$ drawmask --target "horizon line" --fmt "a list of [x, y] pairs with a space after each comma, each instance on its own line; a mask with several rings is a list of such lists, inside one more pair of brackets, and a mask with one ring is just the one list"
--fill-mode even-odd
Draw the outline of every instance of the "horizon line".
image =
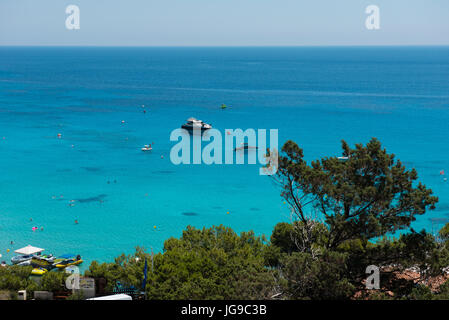
[[0, 47], [65, 47], [69, 48], [78, 47], [93, 47], [116, 48], [291, 48], [314, 47], [449, 47], [449, 44], [366, 44], [360, 45], [352, 44], [330, 45], [93, 45], [89, 44], [83, 45], [46, 45], [10, 44], [0, 44]]

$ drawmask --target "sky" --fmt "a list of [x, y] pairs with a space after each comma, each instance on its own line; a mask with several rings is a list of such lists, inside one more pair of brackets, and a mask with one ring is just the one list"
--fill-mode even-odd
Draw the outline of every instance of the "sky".
[[[449, 45], [449, 0], [227, 0], [8, 0], [0, 0], [0, 45], [59, 46], [319, 46], [344, 45]], [[379, 6], [380, 30], [368, 30], [364, 24], [368, 16], [364, 11], [369, 4]], [[67, 5], [77, 5], [80, 11], [80, 28], [72, 30], [66, 29]]]

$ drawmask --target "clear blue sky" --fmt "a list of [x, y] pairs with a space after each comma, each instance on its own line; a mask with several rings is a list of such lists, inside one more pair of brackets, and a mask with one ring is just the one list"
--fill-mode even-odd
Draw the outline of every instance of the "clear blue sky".
[[[66, 45], [161, 46], [254, 46], [287, 45], [291, 46], [310, 45], [449, 45], [449, 0], [229, 0], [25, 0], [0, 0], [0, 45]], [[365, 27], [365, 8], [372, 3], [380, 8], [381, 30], [368, 31]], [[70, 4], [78, 5], [80, 9], [80, 30], [66, 30], [65, 25], [65, 7]]]

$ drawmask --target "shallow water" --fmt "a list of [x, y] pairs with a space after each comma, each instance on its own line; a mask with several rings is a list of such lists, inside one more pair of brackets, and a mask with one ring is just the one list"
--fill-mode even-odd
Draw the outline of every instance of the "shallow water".
[[[449, 219], [449, 185], [438, 172], [444, 168], [449, 175], [449, 47], [351, 48], [4, 48], [0, 53], [0, 253], [8, 260], [7, 248], [14, 249], [30, 244], [42, 247], [55, 254], [80, 253], [86, 261], [84, 268], [93, 260], [107, 261], [123, 252], [131, 254], [136, 245], [161, 251], [164, 240], [172, 236], [178, 237], [188, 224], [198, 227], [224, 224], [239, 232], [250, 230], [269, 235], [276, 222], [289, 220], [289, 212], [279, 195], [279, 189], [269, 177], [258, 175], [259, 165], [173, 165], [168, 158], [173, 142], [169, 142], [169, 133], [192, 115], [223, 131], [227, 128], [279, 129], [280, 144], [291, 138], [302, 147], [308, 160], [328, 155], [340, 155], [340, 140], [344, 139], [351, 143], [366, 142], [373, 136], [380, 139], [389, 152], [395, 153], [407, 166], [416, 168], [422, 181], [434, 190], [441, 200], [436, 210], [418, 218], [412, 227], [432, 230], [432, 219]], [[152, 152], [143, 152], [139, 149], [147, 143], [154, 143]], [[31, 231], [32, 226], [44, 227], [43, 231]], [[225, 103], [230, 107], [221, 111], [221, 103]]]

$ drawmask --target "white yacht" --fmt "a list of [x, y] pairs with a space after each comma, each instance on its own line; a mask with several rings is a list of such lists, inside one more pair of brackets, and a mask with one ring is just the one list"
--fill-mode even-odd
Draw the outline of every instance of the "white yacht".
[[192, 117], [186, 120], [188, 121], [180, 127], [182, 128], [191, 131], [195, 130], [193, 129], [204, 131], [212, 128], [213, 127], [209, 124], [205, 123], [202, 121]]

